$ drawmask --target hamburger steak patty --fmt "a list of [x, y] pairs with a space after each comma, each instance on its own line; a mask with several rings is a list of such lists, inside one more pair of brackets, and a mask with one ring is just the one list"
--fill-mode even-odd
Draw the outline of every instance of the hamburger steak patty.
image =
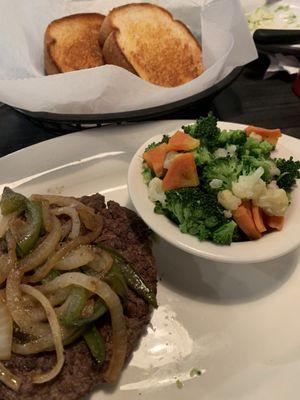
[[[18, 375], [26, 376], [19, 392], [13, 392], [0, 382], [0, 400], [72, 400], [83, 399], [98, 383], [103, 382], [103, 374], [108, 365], [108, 361], [111, 354], [111, 329], [108, 316], [102, 320], [99, 326], [106, 345], [106, 360], [102, 367], [98, 366], [92, 357], [85, 342], [81, 339], [65, 348], [65, 364], [59, 375], [51, 381], [44, 384], [32, 385], [30, 379], [30, 375], [39, 371], [48, 371], [55, 362], [56, 357], [54, 352], [46, 352], [30, 356], [12, 355], [11, 360], [5, 362], [5, 366]], [[136, 270], [148, 286], [156, 293], [156, 269], [151, 249], [151, 243], [149, 239], [150, 230], [134, 212], [112, 201], [107, 202], [107, 207], [103, 196], [97, 194], [90, 196], [85, 196], [80, 199], [83, 203], [93, 208], [104, 216], [104, 227], [101, 235], [96, 241], [115, 249], [123, 255], [127, 260], [133, 264]], [[150, 319], [150, 309], [147, 303], [129, 288], [128, 303], [124, 311], [127, 329], [127, 359], [130, 357], [139, 339], [142, 335]]]

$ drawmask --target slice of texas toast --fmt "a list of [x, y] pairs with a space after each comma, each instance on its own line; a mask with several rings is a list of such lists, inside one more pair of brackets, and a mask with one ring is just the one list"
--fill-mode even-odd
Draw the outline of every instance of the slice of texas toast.
[[45, 71], [47, 75], [100, 66], [104, 64], [102, 50], [99, 44], [99, 40], [100, 28], [104, 20], [105, 16], [95, 13], [87, 13], [85, 14], [75, 14], [61, 18], [50, 23], [46, 29], [44, 41], [44, 61]]
[[100, 32], [100, 43], [103, 47], [103, 54], [106, 63], [121, 66], [138, 75], [142, 78], [155, 84], [168, 87], [177, 86], [187, 82], [197, 77], [203, 72], [201, 47], [193, 35], [182, 22], [174, 20], [171, 14], [165, 9], [149, 3], [130, 4], [113, 9], [104, 20]]

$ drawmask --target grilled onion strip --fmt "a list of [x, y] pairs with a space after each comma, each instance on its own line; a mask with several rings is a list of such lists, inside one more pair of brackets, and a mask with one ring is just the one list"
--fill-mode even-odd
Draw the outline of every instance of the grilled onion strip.
[[17, 265], [15, 265], [9, 274], [6, 283], [6, 295], [7, 305], [14, 321], [20, 328], [23, 332], [36, 336], [40, 336], [49, 335], [51, 332], [48, 323], [39, 322], [33, 320], [32, 316], [34, 309], [27, 301], [25, 305], [24, 299], [20, 287], [23, 275]]
[[42, 204], [42, 211], [43, 225], [46, 231], [47, 232], [49, 233], [52, 229], [52, 217], [48, 201], [45, 200], [41, 202]]
[[66, 206], [74, 207], [78, 209], [84, 209], [90, 213], [94, 213], [94, 209], [85, 205], [75, 198], [73, 197], [57, 195], [47, 195], [33, 194], [31, 197], [32, 200], [42, 201], [45, 200], [49, 202], [49, 204], [54, 204], [61, 207], [68, 207]]
[[16, 252], [16, 241], [10, 231], [8, 231], [6, 235], [7, 246], [8, 254], [2, 254], [0, 257], [0, 283], [2, 284], [6, 280], [9, 273], [17, 261]]
[[92, 250], [91, 246], [85, 245], [83, 245], [76, 248], [55, 264], [55, 269], [58, 270], [64, 270], [62, 271], [72, 270], [80, 267], [87, 264], [95, 259], [96, 255], [94, 251]]
[[18, 391], [20, 387], [22, 381], [21, 378], [12, 373], [0, 362], [0, 381], [2, 381], [6, 386], [15, 391]]
[[97, 272], [100, 276], [104, 277], [110, 270], [113, 264], [113, 258], [111, 254], [104, 250], [97, 247], [93, 249], [95, 256], [94, 260], [88, 263], [87, 262], [87, 266]]
[[54, 215], [52, 218], [52, 229], [43, 241], [30, 253], [19, 262], [18, 268], [24, 273], [32, 270], [40, 265], [45, 262], [51, 253], [53, 253], [61, 238], [61, 226], [59, 221]]
[[0, 257], [0, 284], [4, 283], [12, 267], [12, 263], [10, 258], [6, 254], [2, 254]]
[[80, 233], [80, 229], [81, 225], [80, 220], [78, 213], [75, 208], [68, 206], [65, 207], [62, 207], [53, 209], [52, 212], [55, 216], [62, 215], [67, 215], [71, 218], [72, 222], [72, 227], [68, 237], [71, 239], [78, 237]]
[[9, 360], [11, 356], [12, 341], [13, 335], [13, 322], [7, 306], [6, 304], [5, 297], [1, 295], [0, 302], [0, 360]]
[[65, 244], [50, 257], [44, 265], [37, 269], [37, 271], [32, 275], [23, 280], [27, 282], [35, 283], [40, 281], [47, 276], [50, 271], [54, 268], [56, 264], [72, 250], [80, 246], [80, 245], [84, 245], [88, 244], [92, 242], [99, 236], [102, 231], [103, 225], [103, 220], [101, 216], [97, 215], [98, 221], [97, 228], [93, 231], [81, 236], [80, 236]]
[[6, 233], [8, 230], [10, 221], [18, 215], [19, 213], [20, 212], [16, 211], [12, 213], [7, 215], [1, 215], [0, 224], [0, 238], [4, 237]]
[[25, 293], [33, 297], [44, 307], [49, 323], [53, 337], [53, 340], [57, 356], [57, 361], [53, 368], [48, 372], [41, 374], [33, 376], [33, 383], [41, 384], [47, 382], [51, 380], [58, 375], [63, 366], [64, 362], [64, 352], [60, 327], [56, 314], [48, 299], [38, 290], [30, 285], [26, 285], [22, 284], [20, 289]]

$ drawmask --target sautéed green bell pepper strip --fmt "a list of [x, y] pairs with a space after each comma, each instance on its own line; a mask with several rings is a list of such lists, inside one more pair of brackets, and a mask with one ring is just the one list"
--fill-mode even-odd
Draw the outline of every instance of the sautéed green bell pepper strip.
[[106, 313], [108, 309], [105, 303], [101, 299], [97, 299], [93, 307], [93, 311], [90, 315], [86, 317], [82, 317], [82, 313], [87, 303], [88, 299], [88, 292], [83, 288], [75, 286], [72, 290], [68, 298], [68, 305], [66, 310], [60, 318], [61, 323], [68, 327], [81, 327], [86, 325], [98, 319]]
[[82, 326], [80, 327], [74, 331], [74, 333], [63, 340], [63, 345], [66, 346], [72, 343], [79, 338], [83, 337], [83, 335], [87, 329], [89, 327], [87, 326]]
[[104, 341], [101, 334], [94, 324], [92, 327], [86, 331], [83, 335], [84, 338], [93, 356], [96, 360], [97, 362], [101, 364], [105, 359], [105, 346]]
[[120, 269], [125, 280], [128, 286], [135, 291], [145, 300], [156, 309], [158, 306], [155, 294], [151, 290], [144, 282], [140, 276], [136, 273], [134, 269], [118, 252], [113, 249], [108, 248], [99, 243], [96, 245], [108, 252], [114, 256], [114, 265], [117, 265]]
[[15, 192], [9, 188], [5, 186], [2, 196], [0, 204], [1, 211], [3, 215], [7, 215], [16, 211], [21, 211], [25, 209], [26, 224], [24, 230], [22, 237], [17, 244], [18, 253], [23, 256], [29, 253], [39, 239], [43, 223], [42, 216], [42, 210], [41, 203], [36, 201], [31, 201], [21, 194]]
[[126, 304], [127, 298], [127, 292], [128, 290], [126, 280], [119, 266], [116, 262], [116, 260], [115, 259], [111, 268], [104, 278], [104, 281], [109, 284], [113, 291], [119, 295]]
[[73, 326], [74, 321], [76, 321], [80, 319], [83, 310], [87, 302], [88, 298], [88, 291], [83, 288], [75, 285], [72, 289], [70, 294], [66, 301], [67, 301], [67, 308], [64, 313], [60, 317], [60, 321], [66, 326]]
[[26, 201], [26, 222], [25, 233], [21, 239], [19, 240], [17, 244], [21, 254], [25, 255], [29, 253], [32, 248], [34, 247], [40, 236], [41, 231], [42, 227], [42, 212], [41, 203], [36, 201]]
[[3, 215], [7, 215], [14, 212], [24, 208], [27, 201], [27, 198], [21, 194], [15, 192], [8, 187], [5, 187], [3, 191], [0, 204], [1, 212]]
[[77, 327], [81, 327], [91, 323], [91, 322], [95, 321], [101, 317], [108, 311], [107, 307], [104, 302], [100, 299], [97, 299], [94, 306], [93, 312], [90, 316], [86, 317], [82, 317], [69, 322], [68, 326]]

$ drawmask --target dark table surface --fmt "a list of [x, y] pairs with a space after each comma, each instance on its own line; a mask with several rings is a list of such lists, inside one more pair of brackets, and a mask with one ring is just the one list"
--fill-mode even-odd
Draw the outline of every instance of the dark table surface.
[[[212, 102], [204, 107], [196, 103], [178, 112], [164, 116], [164, 119], [195, 119], [201, 114], [206, 113], [209, 109], [213, 109], [221, 120], [261, 126], [269, 128], [280, 127], [285, 134], [300, 138], [300, 98], [294, 94], [291, 87], [295, 76], [290, 76], [286, 73], [280, 73], [268, 80], [263, 80], [262, 78], [268, 62], [266, 57], [262, 56], [258, 60], [245, 67], [242, 73], [236, 81], [217, 96]], [[10, 107], [3, 105], [0, 109], [0, 156], [4, 156], [10, 153], [33, 144], [58, 136], [62, 132], [50, 130], [34, 122]]]

